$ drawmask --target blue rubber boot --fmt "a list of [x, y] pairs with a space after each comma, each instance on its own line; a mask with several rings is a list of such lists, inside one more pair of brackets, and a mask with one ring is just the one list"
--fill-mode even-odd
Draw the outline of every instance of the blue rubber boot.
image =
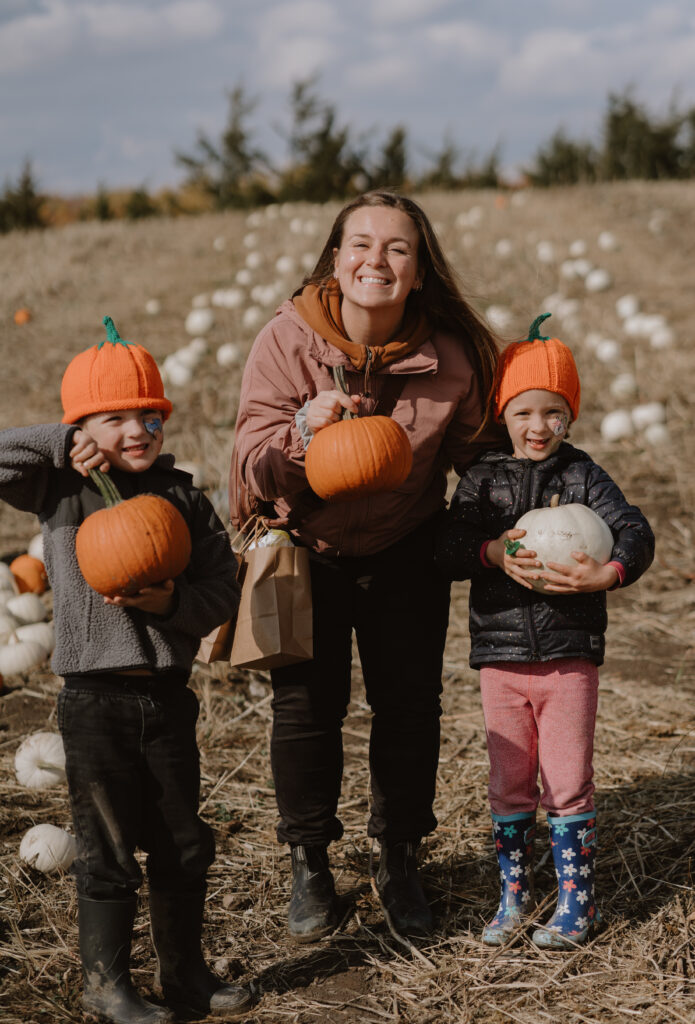
[[572, 949], [588, 941], [596, 931], [601, 919], [595, 900], [594, 885], [597, 835], [595, 811], [564, 817], [548, 817], [552, 850], [558, 883], [558, 900], [554, 914], [547, 924], [535, 930], [531, 939], [537, 946], [552, 949]]
[[483, 928], [482, 940], [486, 945], [503, 945], [528, 916], [534, 904], [533, 860], [535, 830], [535, 814], [522, 813], [505, 816], [492, 814], [493, 831], [501, 877], [501, 893], [499, 906], [495, 918]]

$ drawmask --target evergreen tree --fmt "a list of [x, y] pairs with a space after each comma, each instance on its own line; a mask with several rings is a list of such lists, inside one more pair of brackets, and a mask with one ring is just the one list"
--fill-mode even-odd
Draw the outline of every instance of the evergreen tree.
[[142, 219], [156, 215], [159, 212], [146, 187], [144, 185], [131, 191], [126, 201], [124, 211], [126, 217], [130, 220], [135, 220]]
[[368, 178], [370, 188], [400, 189], [405, 185], [407, 173], [407, 131], [404, 125], [397, 125], [392, 129], [383, 146], [375, 165], [370, 171]]
[[525, 171], [532, 184], [539, 186], [563, 185], [596, 181], [600, 156], [589, 142], [575, 142], [568, 138], [562, 129], [558, 129], [547, 143], [538, 150], [534, 159], [534, 165]]
[[228, 95], [229, 106], [227, 122], [219, 143], [215, 143], [203, 132], [198, 133], [197, 152], [192, 154], [175, 152], [175, 160], [188, 170], [187, 183], [198, 187], [211, 197], [215, 206], [220, 209], [231, 207], [243, 207], [271, 201], [273, 197], [265, 184], [264, 176], [270, 167], [263, 153], [252, 144], [250, 131], [247, 125], [248, 119], [257, 105], [257, 101], [246, 96], [243, 86], [237, 85]]
[[39, 195], [31, 166], [31, 161], [26, 160], [16, 184], [7, 183], [2, 197], [0, 215], [0, 230], [7, 231], [14, 229], [27, 230], [46, 226], [42, 214], [43, 197]]

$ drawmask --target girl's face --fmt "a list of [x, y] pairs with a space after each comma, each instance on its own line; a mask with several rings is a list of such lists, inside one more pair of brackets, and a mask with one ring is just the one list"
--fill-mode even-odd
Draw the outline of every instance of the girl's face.
[[87, 416], [82, 423], [83, 429], [92, 437], [113, 467], [129, 472], [142, 472], [150, 468], [161, 451], [163, 440], [163, 416], [160, 411], [149, 409], [135, 409], [103, 412]]
[[545, 460], [557, 450], [567, 433], [571, 419], [571, 412], [568, 404], [564, 398], [547, 390], [536, 389], [523, 392], [508, 403], [503, 411], [503, 419], [513, 445], [515, 457], [522, 459], [531, 459], [539, 462]]
[[386, 307], [403, 308], [411, 290], [421, 282], [418, 261], [419, 234], [417, 227], [410, 217], [403, 211], [383, 206], [363, 206], [352, 212], [344, 223], [341, 246], [334, 250], [335, 272], [343, 297], [343, 303], [364, 310], [381, 310]]

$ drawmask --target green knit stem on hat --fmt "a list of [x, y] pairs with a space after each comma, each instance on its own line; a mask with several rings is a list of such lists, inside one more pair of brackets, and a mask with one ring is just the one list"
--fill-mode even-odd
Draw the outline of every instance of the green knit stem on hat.
[[545, 313], [537, 317], [530, 326], [527, 341], [539, 340], [544, 341], [550, 340], [549, 336], [542, 336], [538, 333], [541, 323], [552, 315], [549, 313]]
[[133, 344], [122, 339], [119, 334], [111, 317], [107, 315], [104, 315], [102, 323], [106, 326], [107, 338], [98, 344], [96, 348], [100, 349], [107, 341], [113, 345], [122, 344], [125, 348]]

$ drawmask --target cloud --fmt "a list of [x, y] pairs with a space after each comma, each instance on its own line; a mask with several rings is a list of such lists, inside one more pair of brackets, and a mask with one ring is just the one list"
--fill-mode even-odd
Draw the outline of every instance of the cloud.
[[102, 3], [97, 0], [46, 0], [45, 4], [15, 18], [7, 23], [0, 34], [0, 72], [6, 75], [23, 70], [58, 64], [71, 54], [86, 51], [101, 44], [118, 52], [147, 48], [162, 49], [172, 41], [192, 38], [205, 39], [215, 36], [224, 23], [223, 13], [216, 0], [180, 0], [160, 6], [144, 5], [136, 0], [126, 0]]
[[306, 78], [315, 72], [326, 68], [339, 57], [338, 41], [341, 34], [340, 16], [336, 14], [333, 5], [325, 0], [297, 0], [293, 2], [275, 5], [258, 19], [255, 35], [258, 58], [255, 70], [260, 85], [272, 88], [285, 87], [293, 81]]
[[487, 27], [483, 25], [469, 20], [458, 19], [450, 22], [441, 22], [431, 26], [425, 30], [424, 36], [440, 54], [447, 54], [480, 64], [492, 64], [504, 59], [511, 50], [511, 44], [501, 30]]
[[387, 25], [397, 28], [405, 22], [429, 19], [439, 10], [448, 5], [449, 0], [379, 0], [368, 4], [368, 15], [372, 22], [379, 25]]

